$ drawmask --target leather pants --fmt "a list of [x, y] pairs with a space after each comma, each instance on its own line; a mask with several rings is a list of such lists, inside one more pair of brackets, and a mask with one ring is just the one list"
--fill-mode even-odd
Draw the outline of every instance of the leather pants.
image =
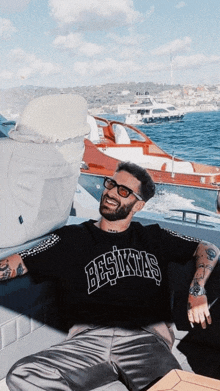
[[115, 381], [119, 380], [131, 391], [144, 390], [151, 384], [156, 381], [167, 373], [172, 369], [180, 368], [179, 364], [164, 341], [151, 333], [142, 329], [134, 329], [114, 327], [92, 327], [84, 325], [82, 329], [76, 328], [76, 330], [70, 338], [61, 343], [36, 354], [23, 358], [14, 365], [9, 372], [6, 380], [10, 391], [37, 391], [41, 390], [52, 391], [88, 391]]

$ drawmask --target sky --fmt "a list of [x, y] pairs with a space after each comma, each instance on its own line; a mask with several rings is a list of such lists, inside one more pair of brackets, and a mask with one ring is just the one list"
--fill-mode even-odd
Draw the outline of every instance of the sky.
[[170, 84], [215, 85], [220, 83], [220, 0], [212, 0], [111, 0], [0, 0], [0, 88], [8, 88], [28, 85], [60, 88], [126, 82], [149, 82]]

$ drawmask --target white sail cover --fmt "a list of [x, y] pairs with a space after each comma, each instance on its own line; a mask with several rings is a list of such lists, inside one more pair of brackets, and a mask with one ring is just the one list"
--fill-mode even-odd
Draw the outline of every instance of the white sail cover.
[[87, 122], [87, 105], [85, 99], [79, 96], [62, 94], [45, 96], [35, 99], [28, 104], [15, 128], [9, 132], [9, 138], [3, 138], [0, 142], [0, 248], [15, 246], [43, 235], [65, 224], [69, 215], [80, 172], [80, 165], [84, 149], [84, 136], [89, 133], [90, 128]]

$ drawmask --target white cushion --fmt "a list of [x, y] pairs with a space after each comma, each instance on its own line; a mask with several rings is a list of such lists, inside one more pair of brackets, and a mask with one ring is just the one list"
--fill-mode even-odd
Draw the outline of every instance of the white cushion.
[[[80, 172], [80, 166], [84, 150], [84, 136], [91, 129], [87, 123], [86, 101], [81, 97], [73, 98], [69, 95], [60, 95], [58, 96], [46, 97], [36, 104], [32, 100], [31, 110], [25, 110], [21, 123], [30, 126], [24, 133], [24, 128], [18, 126], [18, 130], [10, 131], [10, 138], [1, 138], [0, 143], [0, 248], [15, 246], [43, 235], [66, 224], [69, 215]], [[42, 109], [42, 118], [40, 118], [41, 112], [31, 113], [34, 106]], [[73, 118], [75, 112], [75, 120], [70, 119], [70, 110], [71, 106]], [[58, 139], [66, 139], [62, 142], [51, 142]], [[50, 118], [53, 125], [54, 135], [50, 126]], [[82, 104], [84, 115], [81, 111], [80, 101]], [[35, 142], [40, 136], [41, 143]], [[68, 106], [65, 112], [64, 102]], [[33, 122], [39, 115], [39, 121]], [[68, 125], [65, 133], [65, 124]], [[52, 106], [57, 111], [52, 111]]]
[[37, 98], [29, 102], [29, 103], [24, 110], [15, 128], [9, 132], [9, 137], [22, 142], [32, 141], [37, 143], [50, 142], [61, 142], [65, 140], [72, 139], [78, 136], [84, 135], [90, 133], [90, 127], [87, 121], [87, 104], [85, 99], [81, 96], [69, 94], [55, 94], [53, 95], [48, 95]]

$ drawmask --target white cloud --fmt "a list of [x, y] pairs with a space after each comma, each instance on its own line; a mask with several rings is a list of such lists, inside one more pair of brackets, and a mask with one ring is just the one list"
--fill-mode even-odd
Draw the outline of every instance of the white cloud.
[[114, 75], [114, 77], [121, 76], [132, 73], [140, 69], [138, 65], [131, 60], [123, 61], [118, 61], [111, 58], [107, 58], [101, 61], [94, 60], [90, 62], [75, 62], [72, 70], [80, 76], [93, 77], [100, 77], [105, 76]]
[[24, 63], [26, 60], [27, 62], [31, 61], [31, 55], [33, 58], [33, 55], [27, 54], [23, 49], [19, 48], [15, 49], [13, 49], [9, 52], [8, 57], [14, 62], [19, 63]]
[[62, 25], [72, 25], [76, 28], [79, 27], [82, 29], [91, 30], [108, 29], [117, 26], [129, 25], [141, 18], [141, 14], [134, 9], [133, 0], [113, 0], [109, 1], [97, 0], [62, 0], [64, 1], [56, 0], [49, 0], [49, 6], [51, 10], [51, 15]]
[[178, 9], [185, 7], [186, 5], [187, 4], [183, 1], [181, 1], [174, 7]]
[[12, 22], [8, 19], [0, 18], [0, 37], [5, 40], [8, 39], [10, 39], [15, 32], [17, 31]]
[[5, 80], [9, 80], [13, 78], [14, 74], [15, 73], [5, 70], [1, 72], [0, 73], [0, 79]]
[[102, 48], [102, 47], [96, 44], [87, 42], [88, 43], [84, 43], [84, 44], [80, 49], [80, 53], [84, 54], [86, 56], [91, 57], [93, 56], [101, 53], [103, 49]]
[[61, 71], [61, 67], [59, 65], [39, 59], [36, 55], [27, 53], [22, 49], [20, 48], [16, 48], [18, 49], [11, 50], [8, 56], [12, 62], [16, 63], [17, 66], [21, 65], [20, 66], [17, 71], [16, 73], [18, 78], [25, 79], [27, 79], [34, 76], [48, 76], [50, 75], [59, 73]]
[[23, 10], [23, 9], [27, 7], [27, 5], [32, 1], [30, 0], [0, 0], [0, 10], [2, 13], [4, 12], [8, 13], [19, 12]]
[[[206, 56], [202, 54], [195, 54], [197, 55], [185, 56], [178, 56], [174, 57], [172, 64], [174, 69], [189, 69], [200, 68], [204, 66], [205, 65], [207, 65], [215, 63], [220, 63], [220, 56], [216, 56], [214, 55], [210, 56]], [[160, 71], [169, 70], [170, 68], [170, 62], [165, 63], [163, 62], [148, 62], [145, 67], [146, 71], [153, 73], [156, 72]]]
[[27, 67], [23, 67], [19, 69], [18, 68], [17, 74], [16, 74], [19, 79], [27, 79], [31, 78], [34, 74], [35, 73], [33, 68], [31, 67], [25, 66]]
[[65, 36], [60, 36], [56, 37], [52, 44], [59, 49], [63, 49], [71, 51], [76, 51], [78, 55], [79, 53], [88, 57], [89, 57], [100, 54], [103, 50], [102, 46], [99, 45], [94, 43], [88, 42], [86, 42], [83, 38], [82, 34], [78, 33], [71, 33]]
[[167, 64], [154, 62], [150, 62], [146, 64], [146, 70], [150, 72], [156, 72], [168, 69], [170, 67]]
[[150, 8], [146, 13], [146, 17], [148, 18], [154, 13], [155, 9], [155, 8], [156, 7], [152, 6]]
[[195, 54], [197, 55], [185, 56], [176, 56], [173, 61], [173, 66], [176, 68], [186, 68], [184, 69], [191, 68], [199, 68], [205, 65], [215, 63], [220, 63], [220, 56], [213, 55], [211, 56], [206, 56], [203, 54]]
[[81, 45], [82, 41], [82, 35], [79, 33], [70, 33], [69, 35], [63, 36], [57, 36], [53, 42], [53, 45], [57, 47], [58, 48], [72, 49], [76, 49]]
[[182, 39], [177, 39], [159, 47], [158, 48], [153, 50], [152, 53], [154, 55], [159, 56], [171, 54], [176, 54], [176, 53], [184, 51], [189, 50], [190, 45], [192, 41], [190, 37], [186, 37], [181, 40]]
[[135, 33], [131, 33], [127, 35], [121, 36], [118, 35], [113, 33], [109, 33], [107, 36], [108, 43], [105, 45], [106, 49], [110, 56], [119, 59], [133, 59], [143, 57], [145, 54], [144, 49], [144, 45], [146, 40], [146, 36], [139, 34]]
[[120, 59], [125, 60], [136, 58], [137, 58], [141, 59], [139, 58], [143, 57], [143, 51], [141, 49], [137, 48], [130, 46], [132, 47], [127, 47], [115, 50], [116, 54], [116, 58]]
[[114, 33], [110, 33], [109, 32], [108, 37], [118, 45], [123, 46], [121, 45], [130, 47], [131, 46], [139, 46], [144, 43], [145, 39], [146, 39], [143, 35], [139, 34], [132, 34], [124, 36], [120, 36]]

